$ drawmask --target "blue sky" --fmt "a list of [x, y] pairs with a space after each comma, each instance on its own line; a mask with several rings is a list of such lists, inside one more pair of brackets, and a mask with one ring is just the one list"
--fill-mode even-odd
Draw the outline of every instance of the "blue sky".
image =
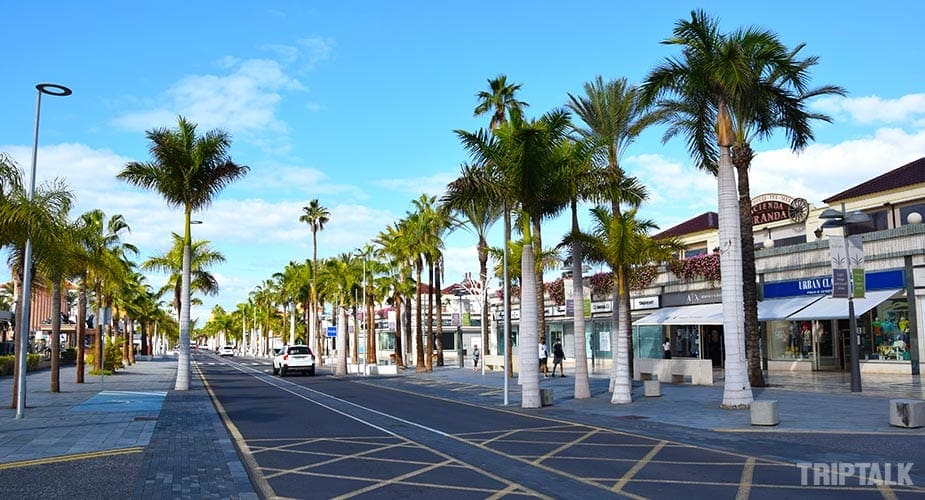
[[[182, 212], [169, 210], [156, 194], [141, 192], [114, 179], [126, 162], [149, 160], [145, 130], [175, 126], [179, 114], [198, 124], [201, 132], [220, 127], [233, 135], [232, 159], [252, 168], [246, 179], [227, 188], [206, 211], [193, 216], [205, 223], [193, 227], [195, 239], [208, 239], [228, 260], [214, 269], [222, 291], [191, 316], [205, 318], [215, 302], [229, 308], [290, 261], [311, 257], [310, 230], [297, 220], [303, 206], [315, 197], [333, 213], [318, 239], [320, 258], [351, 251], [367, 243], [389, 224], [403, 217], [421, 193], [439, 196], [467, 158], [452, 130], [487, 127], [488, 117], [472, 117], [476, 93], [499, 73], [523, 85], [518, 98], [529, 103], [528, 115], [537, 116], [565, 103], [568, 93], [581, 94], [583, 83], [599, 75], [639, 82], [654, 65], [678, 52], [658, 42], [669, 36], [675, 22], [699, 7], [718, 18], [724, 31], [754, 24], [777, 32], [787, 45], [807, 44], [801, 55], [820, 56], [811, 83], [843, 85], [850, 96], [816, 102], [816, 109], [832, 115], [834, 123], [816, 125], [816, 143], [795, 156], [779, 140], [756, 144], [751, 182], [753, 195], [774, 191], [806, 198], [813, 204], [849, 186], [925, 155], [925, 56], [919, 35], [925, 4], [916, 1], [878, 2], [642, 2], [580, 1], [360, 2], [263, 1], [50, 2], [40, 9], [23, 2], [2, 2], [6, 41], [0, 50], [5, 71], [0, 83], [0, 148], [29, 170], [37, 83], [54, 82], [73, 88], [73, 96], [42, 98], [37, 181], [65, 178], [76, 197], [75, 215], [94, 208], [125, 216], [133, 231], [126, 239], [140, 247], [139, 261], [168, 249], [171, 231], [182, 230]], [[680, 138], [662, 145], [663, 128], [654, 128], [641, 135], [622, 158], [624, 168], [649, 187], [652, 197], [640, 212], [664, 228], [716, 207], [715, 179], [692, 168]], [[477, 270], [473, 237], [463, 232], [447, 240], [447, 282]], [[548, 242], [560, 238], [566, 224], [552, 221], [544, 233]], [[148, 282], [158, 287], [164, 278], [151, 274]]]

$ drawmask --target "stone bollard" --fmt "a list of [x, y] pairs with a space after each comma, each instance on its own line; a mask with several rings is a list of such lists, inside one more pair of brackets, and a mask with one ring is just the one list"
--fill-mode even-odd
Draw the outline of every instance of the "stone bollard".
[[892, 399], [890, 402], [890, 425], [893, 426], [909, 428], [917, 428], [925, 426], [925, 401], [909, 399]]
[[774, 426], [779, 424], [779, 416], [776, 400], [763, 400], [761, 401], [753, 401], [750, 408], [751, 425], [770, 426]]
[[644, 397], [660, 397], [661, 395], [660, 382], [657, 380], [644, 380]]
[[549, 388], [540, 389], [541, 402], [541, 406], [551, 406], [553, 403], [553, 389]]

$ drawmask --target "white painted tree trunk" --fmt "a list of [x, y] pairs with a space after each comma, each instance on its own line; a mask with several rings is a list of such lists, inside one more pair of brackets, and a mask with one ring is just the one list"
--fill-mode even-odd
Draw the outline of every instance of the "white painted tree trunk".
[[190, 349], [190, 286], [191, 264], [191, 254], [189, 228], [189, 213], [186, 217], [186, 233], [184, 242], [181, 283], [180, 326], [178, 357], [178, 366], [175, 386], [175, 390], [185, 391], [189, 389], [191, 372]]
[[[621, 295], [615, 291], [617, 299], [614, 305], [617, 309], [618, 323], [617, 321], [616, 335], [612, 335], [616, 342], [610, 347], [615, 355], [615, 368], [614, 385], [611, 403], [616, 404], [627, 404], [632, 402], [632, 384], [629, 369], [629, 360], [627, 331], [630, 318], [629, 312]], [[625, 284], [623, 293], [626, 293]]]
[[[587, 341], [585, 329], [584, 302], [581, 250], [580, 242], [576, 238], [572, 245], [572, 267], [573, 287], [572, 298], [573, 302], [575, 365], [574, 399], [585, 399], [591, 397], [587, 360], [586, 345]], [[573, 212], [573, 230], [577, 229], [577, 215]]]
[[337, 360], [335, 372], [336, 376], [347, 376], [347, 343], [346, 341], [348, 333], [347, 328], [347, 310], [341, 304], [338, 309], [338, 313], [340, 317], [337, 326], [337, 335], [336, 339], [337, 347]]
[[[290, 321], [289, 344], [296, 344], [296, 306], [294, 301], [290, 303]], [[305, 343], [308, 344], [308, 342]]]
[[717, 176], [718, 182], [718, 201], [722, 305], [724, 333], [725, 359], [725, 378], [722, 408], [746, 408], [754, 401], [747, 373], [747, 362], [745, 352], [743, 283], [741, 269], [742, 265], [741, 258], [740, 222], [738, 208], [737, 186], [729, 146], [721, 146]]
[[534, 254], [533, 256], [532, 244], [524, 244], [522, 253], [521, 280], [521, 311], [518, 353], [520, 361], [520, 378], [522, 386], [522, 408], [537, 408], [541, 406], [539, 386], [539, 372], [537, 304]]

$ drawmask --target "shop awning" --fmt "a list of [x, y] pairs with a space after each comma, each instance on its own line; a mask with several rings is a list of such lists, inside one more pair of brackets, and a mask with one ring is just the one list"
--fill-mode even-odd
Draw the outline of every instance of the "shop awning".
[[789, 316], [802, 310], [808, 306], [825, 297], [824, 295], [811, 295], [807, 296], [803, 296], [763, 300], [758, 302], [758, 317], [759, 321], [785, 320]]
[[[787, 318], [794, 321], [828, 319], [848, 319], [848, 298], [833, 298], [826, 296]], [[854, 299], [855, 316], [858, 317], [877, 306], [894, 295], [901, 290], [894, 289], [892, 290], [868, 291], [865, 298]]]
[[649, 315], [634, 322], [633, 325], [720, 325], [723, 323], [722, 308], [722, 304], [704, 304], [662, 308]]

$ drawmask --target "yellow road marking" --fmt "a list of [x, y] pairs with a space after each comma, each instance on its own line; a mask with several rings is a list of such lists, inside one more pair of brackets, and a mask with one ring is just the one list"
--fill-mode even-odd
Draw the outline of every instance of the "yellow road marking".
[[621, 478], [611, 489], [614, 492], [620, 492], [633, 477], [645, 466], [649, 463], [652, 458], [669, 443], [666, 441], [658, 441], [660, 442], [656, 445], [628, 471]]
[[742, 474], [740, 478], [739, 486], [736, 497], [736, 500], [747, 500], [749, 497], [753, 479], [755, 462], [756, 462], [755, 457], [749, 457], [745, 462]]
[[144, 447], [133, 447], [129, 448], [114, 449], [66, 455], [4, 463], [0, 464], [0, 470], [48, 464], [74, 461], [128, 454], [141, 453], [144, 451]]
[[538, 464], [557, 454], [586, 440], [601, 431], [594, 429], [593, 430], [570, 442], [564, 443], [559, 447], [537, 458], [534, 463]]

